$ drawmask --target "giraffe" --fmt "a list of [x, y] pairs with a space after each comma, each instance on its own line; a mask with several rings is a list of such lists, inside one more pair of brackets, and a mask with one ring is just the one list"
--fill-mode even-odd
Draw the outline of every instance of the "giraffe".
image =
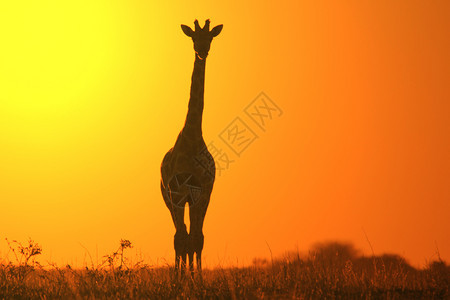
[[[204, 27], [200, 27], [198, 21], [194, 20], [195, 30], [185, 25], [180, 25], [184, 34], [192, 38], [194, 44], [195, 58], [191, 82], [190, 96], [185, 124], [178, 136], [174, 145], [164, 156], [161, 166], [161, 191], [166, 205], [170, 211], [176, 230], [174, 237], [175, 261], [175, 270], [176, 276], [180, 268], [180, 258], [181, 260], [181, 277], [186, 271], [186, 256], [189, 256], [189, 269], [193, 277], [194, 271], [194, 254], [196, 255], [197, 271], [201, 276], [201, 256], [204, 244], [203, 225], [215, 178], [215, 165], [214, 160], [207, 148], [202, 135], [202, 118], [204, 103], [204, 85], [206, 60], [212, 40], [221, 32], [223, 25], [219, 25], [209, 30], [210, 21], [206, 20]], [[184, 221], [185, 205], [189, 204], [189, 219], [190, 223], [189, 234]]]

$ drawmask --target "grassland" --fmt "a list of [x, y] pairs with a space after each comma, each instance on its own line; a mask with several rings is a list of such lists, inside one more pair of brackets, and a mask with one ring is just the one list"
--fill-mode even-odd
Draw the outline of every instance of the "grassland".
[[70, 266], [59, 267], [55, 265], [43, 267], [36, 260], [42, 250], [39, 245], [31, 241], [24, 246], [14, 241], [10, 243], [11, 252], [15, 255], [15, 261], [0, 264], [0, 299], [35, 299], [61, 298], [66, 299], [80, 298], [99, 299], [110, 298], [189, 299], [261, 299], [265, 298], [312, 299], [449, 299], [449, 287], [450, 267], [439, 258], [423, 269], [414, 269], [402, 257], [390, 255], [363, 257], [350, 244], [332, 243], [318, 245], [307, 255], [301, 256], [298, 252], [288, 253], [283, 257], [270, 261], [256, 258], [252, 266], [239, 268], [218, 268], [210, 270], [204, 270], [201, 278], [196, 273], [193, 279], [188, 275], [183, 279], [175, 278], [172, 266], [158, 267], [147, 266], [140, 263], [131, 266], [126, 259], [126, 249], [132, 246], [130, 242], [122, 239], [119, 249], [110, 255], [106, 255], [102, 264], [97, 266], [87, 266], [83, 269], [74, 269]]

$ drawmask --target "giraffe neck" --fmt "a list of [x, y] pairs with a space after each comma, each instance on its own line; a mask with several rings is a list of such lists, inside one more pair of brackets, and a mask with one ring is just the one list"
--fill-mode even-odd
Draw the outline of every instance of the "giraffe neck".
[[196, 54], [195, 56], [194, 69], [192, 75], [191, 83], [190, 98], [188, 107], [188, 111], [183, 131], [189, 138], [197, 139], [202, 137], [202, 118], [204, 103], [204, 91], [205, 73], [205, 69], [206, 59], [200, 59]]

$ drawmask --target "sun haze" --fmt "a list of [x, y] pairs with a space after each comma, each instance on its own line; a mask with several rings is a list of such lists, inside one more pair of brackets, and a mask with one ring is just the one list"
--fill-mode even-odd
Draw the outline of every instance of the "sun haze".
[[[42, 245], [44, 258], [58, 263], [85, 264], [86, 248], [95, 259], [115, 249], [120, 238], [132, 240], [137, 255], [152, 263], [172, 262], [174, 226], [160, 192], [160, 165], [165, 152], [173, 145], [186, 117], [194, 55], [192, 41], [182, 33], [180, 25], [210, 19], [212, 26], [224, 24], [223, 31], [212, 43], [206, 66], [205, 108], [203, 114], [203, 135], [210, 149], [216, 147], [230, 159], [216, 179], [204, 225], [205, 245], [203, 257], [207, 266], [250, 263], [253, 257], [266, 257], [297, 249], [304, 251], [317, 241], [332, 240], [350, 241], [370, 256], [371, 250], [365, 235], [376, 253], [391, 252], [401, 254], [418, 267], [435, 258], [437, 249], [444, 260], [450, 260], [449, 220], [450, 216], [450, 93], [448, 82], [450, 76], [449, 1], [389, 1], [340, 3], [252, 1], [214, 4], [210, 2], [153, 4], [147, 1], [46, 1], [22, 3], [3, 1], [0, 5], [0, 247], [2, 259], [7, 251], [4, 238], [26, 240], [29, 236]], [[234, 149], [227, 140], [227, 130], [236, 124], [248, 127], [250, 142]], [[254, 104], [263, 97], [273, 110], [260, 108], [263, 118], [254, 116]]]

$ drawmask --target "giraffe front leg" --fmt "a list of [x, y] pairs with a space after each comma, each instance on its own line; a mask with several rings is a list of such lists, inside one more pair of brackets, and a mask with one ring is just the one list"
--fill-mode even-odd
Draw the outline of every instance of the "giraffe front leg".
[[204, 236], [201, 230], [196, 230], [192, 232], [190, 232], [189, 237], [190, 242], [189, 245], [190, 247], [189, 251], [192, 252], [192, 259], [193, 257], [195, 252], [196, 257], [197, 269], [198, 272], [201, 276], [201, 255], [204, 243]]
[[190, 214], [190, 221], [189, 244], [189, 252], [196, 255], [197, 271], [201, 277], [201, 255], [204, 244], [204, 236], [202, 230], [205, 213], [207, 205], [206, 205], [208, 198], [201, 198], [196, 205], [192, 205], [189, 212]]
[[195, 276], [194, 275], [194, 253], [189, 250], [188, 254], [189, 260], [189, 270], [191, 274], [191, 277]]
[[181, 278], [185, 278], [184, 277], [186, 273], [186, 260], [187, 254], [185, 253], [180, 257], [182, 258], [181, 267]]
[[202, 272], [202, 252], [204, 237], [203, 239], [203, 234], [201, 234], [201, 241], [198, 240], [197, 242], [195, 256], [196, 254], [197, 273], [197, 279], [200, 283], [201, 282], [203, 281]]
[[178, 278], [178, 274], [180, 265], [180, 256], [178, 256], [177, 252], [175, 255], [175, 277]]
[[197, 265], [197, 270], [200, 276], [201, 276], [202, 272], [202, 266], [201, 259], [202, 249], [201, 249], [196, 253]]
[[[181, 276], [183, 277], [185, 272], [186, 264], [187, 246], [188, 238], [188, 234], [186, 228], [187, 227], [183, 224], [184, 225], [178, 227], [174, 237], [175, 258], [175, 271], [177, 278], [178, 276], [178, 270], [182, 269], [181, 270]], [[180, 263], [180, 259], [181, 257], [181, 261]], [[180, 266], [181, 263], [181, 268]]]

